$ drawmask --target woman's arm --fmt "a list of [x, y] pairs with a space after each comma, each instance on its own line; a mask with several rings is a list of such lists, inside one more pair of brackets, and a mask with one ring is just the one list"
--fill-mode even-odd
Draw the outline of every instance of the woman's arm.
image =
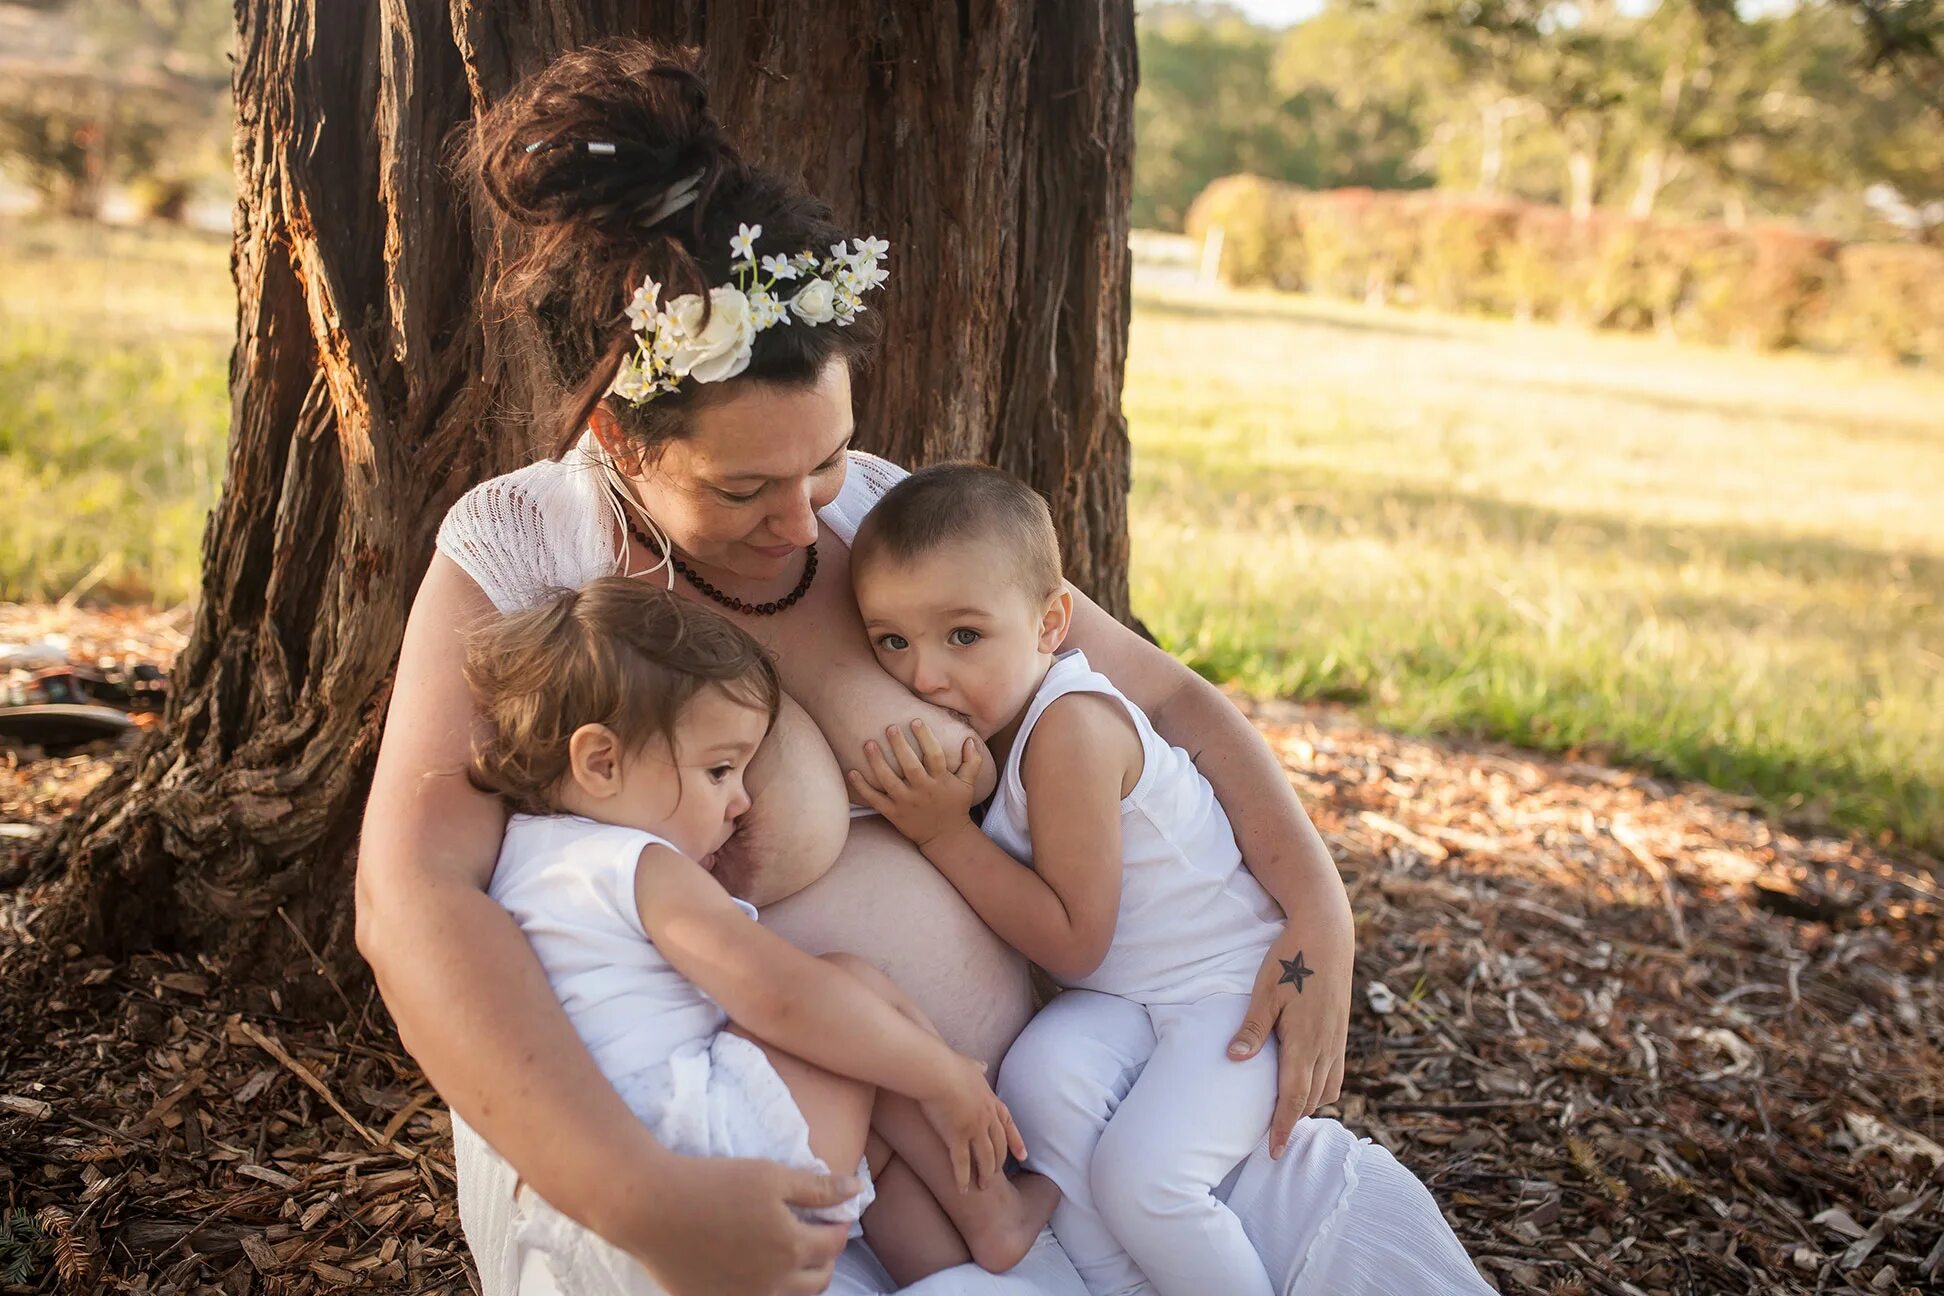
[[697, 1164], [664, 1150], [620, 1100], [574, 1032], [516, 924], [486, 893], [505, 822], [498, 802], [472, 788], [464, 775], [474, 714], [460, 669], [463, 630], [493, 610], [476, 585], [450, 559], [436, 555], [415, 601], [403, 644], [361, 839], [356, 885], [357, 939], [407, 1045], [443, 1098], [551, 1204], [644, 1260], [678, 1291], [693, 1279], [743, 1273], [755, 1290], [784, 1290], [784, 1258], [772, 1253], [780, 1244], [818, 1263], [842, 1250], [843, 1229], [826, 1227], [787, 1232], [778, 1221], [744, 1257], [697, 1242], [708, 1228], [682, 1197], [742, 1192], [747, 1209], [758, 1209], [759, 1183], [743, 1168], [736, 1184], [717, 1173], [704, 1184], [690, 1169]]
[[[1242, 1059], [1255, 1054], [1274, 1027], [1279, 1049], [1279, 1098], [1272, 1124], [1272, 1150], [1279, 1155], [1296, 1120], [1337, 1099], [1342, 1085], [1354, 949], [1354, 929], [1348, 898], [1332, 859], [1270, 749], [1250, 722], [1215, 688], [1164, 651], [1140, 638], [1075, 590], [1072, 625], [1067, 640], [1145, 712], [1161, 737], [1189, 752], [1227, 812], [1247, 867], [1288, 914], [1288, 925], [1260, 971], [1248, 1015], [1230, 1053]], [[1291, 975], [1299, 961], [1316, 976]]]

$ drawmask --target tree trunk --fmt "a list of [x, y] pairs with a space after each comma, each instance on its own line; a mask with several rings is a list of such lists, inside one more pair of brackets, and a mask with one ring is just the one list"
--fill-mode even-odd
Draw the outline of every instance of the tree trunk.
[[244, 0], [235, 62], [238, 333], [231, 366], [232, 426], [225, 489], [205, 535], [203, 597], [163, 726], [71, 821], [47, 859], [70, 869], [41, 935], [116, 952], [159, 945], [250, 958], [274, 978], [307, 946], [336, 972], [352, 972], [350, 862], [405, 618], [444, 510], [468, 485], [533, 457], [527, 418], [538, 396], [515, 373], [488, 392], [477, 380], [491, 341], [474, 303], [485, 258], [481, 231], [440, 168], [449, 131], [562, 50], [614, 33], [702, 45], [718, 112], [748, 157], [800, 175], [849, 222], [892, 241], [884, 355], [857, 394], [860, 443], [905, 463], [980, 456], [1022, 474], [1051, 499], [1074, 581], [1125, 616], [1127, 444], [1119, 403], [1129, 309], [1127, 233], [1135, 47], [1128, 0], [1087, 0], [1061, 9], [1025, 4], [807, 6], [784, 0], [453, 0], [449, 3]]

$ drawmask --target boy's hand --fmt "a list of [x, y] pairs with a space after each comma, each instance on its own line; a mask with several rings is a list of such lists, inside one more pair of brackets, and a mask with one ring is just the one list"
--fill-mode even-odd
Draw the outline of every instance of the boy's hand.
[[975, 786], [984, 756], [976, 738], [966, 738], [958, 771], [949, 770], [939, 742], [922, 720], [911, 722], [911, 740], [900, 726], [885, 730], [892, 759], [887, 760], [884, 748], [874, 741], [864, 745], [868, 772], [853, 770], [847, 776], [854, 797], [882, 815], [921, 849], [935, 838], [969, 824], [969, 810], [977, 799]]
[[920, 1110], [948, 1150], [958, 1186], [962, 1192], [979, 1189], [996, 1182], [1002, 1174], [1008, 1151], [1023, 1162], [1027, 1152], [1008, 1109], [986, 1084], [983, 1065], [961, 1056], [946, 1090], [932, 1099], [920, 1101]]

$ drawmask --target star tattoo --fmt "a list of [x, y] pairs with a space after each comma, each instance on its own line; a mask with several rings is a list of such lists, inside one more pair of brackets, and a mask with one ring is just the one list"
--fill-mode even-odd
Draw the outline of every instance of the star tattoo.
[[1300, 949], [1294, 960], [1279, 959], [1283, 970], [1278, 984], [1294, 984], [1298, 993], [1302, 993], [1304, 988], [1304, 979], [1315, 974], [1315, 970], [1307, 967], [1304, 961], [1304, 953]]

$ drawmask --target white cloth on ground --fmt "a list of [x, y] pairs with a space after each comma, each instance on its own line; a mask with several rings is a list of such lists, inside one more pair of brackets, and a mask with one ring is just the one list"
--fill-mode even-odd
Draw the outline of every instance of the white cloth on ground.
[[[762, 1158], [823, 1173], [830, 1168], [810, 1150], [808, 1123], [760, 1047], [729, 1032], [724, 1011], [664, 958], [642, 926], [635, 898], [635, 876], [646, 847], [673, 845], [647, 832], [570, 815], [514, 815], [507, 826], [489, 892], [519, 924], [577, 1032], [626, 1104], [663, 1146], [685, 1155]], [[641, 1266], [611, 1248], [602, 1253], [580, 1245], [583, 1229], [530, 1190], [522, 1191], [513, 1227], [522, 1248], [543, 1254], [556, 1282], [569, 1291], [653, 1291]], [[862, 1160], [856, 1170], [864, 1186], [852, 1200], [815, 1217], [854, 1226], [875, 1195]], [[754, 923], [757, 910], [737, 899], [733, 901]]]

